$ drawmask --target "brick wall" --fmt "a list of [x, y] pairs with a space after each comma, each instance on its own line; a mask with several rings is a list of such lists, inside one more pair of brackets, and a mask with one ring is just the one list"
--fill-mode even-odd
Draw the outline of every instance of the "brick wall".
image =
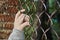
[[13, 24], [14, 22], [15, 14], [17, 13], [18, 9], [18, 0], [0, 0], [0, 40], [6, 39], [7, 40], [8, 37], [12, 30], [14, 26]]

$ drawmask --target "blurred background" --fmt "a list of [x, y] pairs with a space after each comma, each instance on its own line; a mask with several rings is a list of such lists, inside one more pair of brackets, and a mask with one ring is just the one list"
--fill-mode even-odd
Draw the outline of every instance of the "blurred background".
[[13, 23], [14, 25], [14, 19], [17, 12], [22, 9], [26, 9], [26, 11], [24, 13], [30, 16], [30, 21], [31, 27], [24, 28], [25, 40], [60, 40], [60, 0], [0, 0], [0, 40], [7, 40], [10, 34], [11, 33], [14, 26]]

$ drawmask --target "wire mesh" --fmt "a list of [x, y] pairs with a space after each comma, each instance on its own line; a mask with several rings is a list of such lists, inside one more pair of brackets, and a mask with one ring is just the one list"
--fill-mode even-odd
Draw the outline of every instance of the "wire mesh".
[[[13, 5], [9, 5], [7, 4], [8, 0], [6, 1], [3, 0], [4, 2], [0, 4], [0, 8], [1, 8], [0, 12], [6, 12], [6, 13], [9, 13], [7, 9], [8, 7], [15, 7], [15, 8], [18, 8], [18, 10], [25, 8], [26, 10], [25, 14], [29, 15], [30, 16], [30, 23], [31, 23], [31, 27], [28, 28], [27, 31], [30, 31], [31, 32], [29, 36], [28, 35], [26, 36], [26, 40], [39, 40], [37, 39], [38, 33], [37, 33], [37, 29], [40, 28], [40, 30], [42, 30], [43, 33], [41, 37], [41, 40], [44, 40], [43, 38], [45, 38], [45, 40], [48, 40], [48, 38], [46, 34], [50, 29], [56, 36], [57, 37], [57, 40], [60, 40], [60, 38], [57, 32], [53, 28], [54, 23], [53, 23], [52, 19], [53, 19], [53, 17], [55, 17], [57, 13], [60, 10], [60, 2], [58, 0], [55, 0], [55, 6], [58, 6], [56, 9], [54, 9], [54, 11], [49, 14], [49, 11], [48, 11], [49, 10], [49, 6], [48, 5], [50, 4], [46, 0], [24, 0], [24, 1], [20, 0], [18, 1], [18, 5], [16, 6], [15, 5], [13, 6]], [[42, 23], [41, 18], [40, 18], [44, 13], [48, 18], [46, 22], [47, 25], [49, 24], [51, 26], [45, 29], [41, 26], [41, 23]], [[39, 24], [40, 26], [37, 25], [37, 23], [39, 22]], [[30, 31], [31, 28], [32, 32]], [[31, 39], [28, 39], [30, 37]], [[15, 16], [15, 13], [14, 16]], [[30, 6], [32, 6], [30, 7]], [[30, 13], [28, 14], [28, 13]], [[44, 16], [44, 17], [46, 17]], [[25, 31], [25, 32], [27, 32]], [[37, 3], [37, 4], [36, 4]], [[47, 3], [48, 3], [48, 4]], [[2, 11], [3, 10], [3, 11]], [[34, 16], [34, 17], [33, 16]], [[42, 18], [43, 19], [43, 18]], [[28, 33], [27, 33], [28, 34]]]

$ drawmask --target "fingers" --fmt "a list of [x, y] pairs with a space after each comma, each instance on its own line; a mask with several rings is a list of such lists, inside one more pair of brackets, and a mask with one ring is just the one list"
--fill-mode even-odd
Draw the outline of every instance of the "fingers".
[[23, 15], [22, 13], [17, 20], [18, 20], [19, 24], [23, 23], [23, 21], [25, 17], [24, 13]]
[[20, 24], [24, 22], [22, 21], [29, 22], [29, 16], [25, 14], [20, 14], [26, 10], [24, 9], [19, 11], [18, 11], [16, 15], [15, 20], [16, 21]]
[[30, 19], [28, 15], [23, 14], [22, 13], [18, 19], [19, 22], [20, 20], [20, 24], [24, 21], [25, 22], [29, 22], [29, 18]]
[[[15, 28], [19, 30], [23, 30], [24, 27], [29, 26], [30, 26], [29, 22], [29, 18], [30, 19], [28, 15], [22, 13], [26, 10], [24, 9], [19, 11], [18, 11], [15, 18], [14, 27]], [[24, 21], [25, 21], [25, 22], [24, 23]]]
[[30, 26], [29, 22], [26, 22], [22, 24], [21, 27], [23, 27], [23, 28], [27, 26]]
[[21, 14], [22, 13], [26, 10], [25, 9], [21, 9], [23, 10], [18, 11], [15, 18], [16, 20]]
[[20, 12], [24, 12], [26, 10], [24, 9], [22, 10], [20, 10]]
[[27, 15], [25, 17], [25, 21], [29, 22], [30, 17]]

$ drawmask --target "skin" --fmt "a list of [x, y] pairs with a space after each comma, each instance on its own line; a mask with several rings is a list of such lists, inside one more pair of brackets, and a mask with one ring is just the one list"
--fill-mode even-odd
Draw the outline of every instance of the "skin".
[[15, 30], [16, 29], [21, 31], [25, 28], [23, 27], [30, 26], [29, 22], [29, 18], [30, 19], [28, 15], [22, 13], [26, 10], [25, 9], [21, 9], [23, 10], [18, 11], [15, 17], [14, 26]]

